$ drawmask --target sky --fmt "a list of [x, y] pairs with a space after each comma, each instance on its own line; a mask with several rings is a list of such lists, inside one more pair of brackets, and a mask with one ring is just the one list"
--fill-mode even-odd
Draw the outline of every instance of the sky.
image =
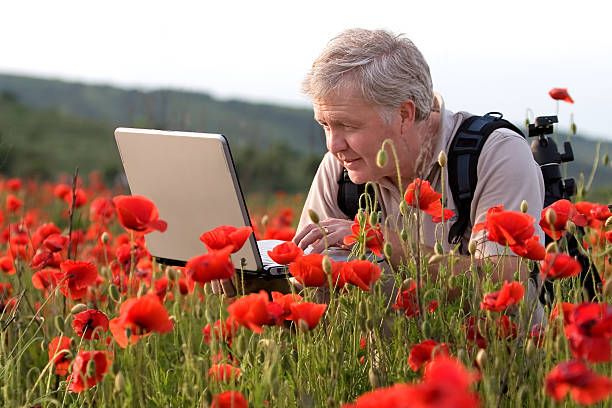
[[612, 117], [609, 99], [612, 94], [612, 25], [609, 20], [611, 7], [604, 0], [458, 1], [360, 1], [234, 1], [230, 0], [118, 1], [57, 1], [5, 1], [0, 4], [0, 72], [148, 90], [166, 88], [206, 92], [223, 99], [237, 99], [285, 105], [310, 107], [310, 100], [300, 93], [300, 83], [312, 62], [330, 39], [347, 28], [360, 27], [404, 33], [417, 45], [429, 63], [435, 90], [444, 97], [448, 109], [483, 114], [490, 111], [500, 111], [513, 121], [523, 123], [529, 108], [536, 116], [556, 114], [557, 104], [547, 94], [554, 87], [567, 88], [576, 104], [559, 103], [560, 124], [567, 129], [572, 113], [580, 134], [612, 141]]

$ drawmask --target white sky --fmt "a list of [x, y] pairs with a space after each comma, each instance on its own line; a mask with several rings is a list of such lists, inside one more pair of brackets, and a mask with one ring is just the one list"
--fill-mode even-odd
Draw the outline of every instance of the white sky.
[[310, 103], [299, 91], [300, 81], [310, 65], [329, 39], [344, 29], [353, 27], [384, 28], [407, 34], [422, 51], [430, 65], [435, 89], [443, 95], [448, 108], [482, 114], [488, 111], [499, 110], [512, 120], [523, 122], [528, 107], [538, 115], [554, 114], [555, 105], [547, 93], [553, 87], [567, 87], [576, 104], [560, 103], [560, 123], [567, 125], [572, 111], [579, 130], [612, 140], [612, 118], [610, 98], [612, 94], [612, 26], [609, 2], [584, 0], [449, 1], [328, 0], [290, 1], [205, 1], [95, 1], [3, 1], [0, 5], [0, 72], [34, 75], [76, 81], [151, 89], [166, 87], [208, 92], [218, 97], [306, 106]]

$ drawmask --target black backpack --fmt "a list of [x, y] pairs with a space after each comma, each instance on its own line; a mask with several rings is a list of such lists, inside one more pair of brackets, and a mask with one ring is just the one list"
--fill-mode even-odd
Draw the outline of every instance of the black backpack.
[[[456, 205], [457, 218], [449, 230], [448, 243], [458, 245], [460, 254], [465, 251], [462, 240], [463, 235], [470, 222], [470, 209], [477, 182], [477, 165], [480, 154], [488, 136], [496, 130], [502, 128], [507, 128], [525, 137], [522, 131], [510, 122], [504, 119], [502, 114], [498, 112], [490, 112], [483, 116], [471, 116], [464, 120], [455, 134], [447, 155], [448, 159], [447, 163], [451, 193]], [[365, 191], [365, 184], [357, 185], [351, 182], [347, 171], [344, 167], [338, 182], [339, 186], [337, 201], [339, 207], [348, 218], [354, 218], [359, 209], [359, 198]], [[589, 298], [593, 299], [601, 285], [601, 280], [594, 266], [590, 264], [588, 258], [579, 252], [576, 239], [572, 237], [568, 242], [569, 254], [576, 257], [581, 264], [583, 268], [580, 278]], [[553, 290], [551, 281], [546, 281], [539, 298], [549, 304], [553, 299]], [[535, 265], [532, 274], [532, 279], [538, 273], [538, 269]], [[546, 234], [545, 241], [546, 245], [553, 240]]]

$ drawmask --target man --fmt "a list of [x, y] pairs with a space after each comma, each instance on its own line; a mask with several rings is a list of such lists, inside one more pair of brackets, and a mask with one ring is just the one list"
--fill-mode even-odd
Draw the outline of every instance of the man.
[[[396, 266], [402, 261], [397, 227], [402, 225], [399, 206], [406, 186], [417, 177], [430, 182], [435, 191], [444, 193], [447, 208], [455, 211], [455, 204], [450, 194], [448, 170], [439, 166], [437, 159], [440, 151], [448, 152], [453, 137], [462, 121], [470, 115], [464, 112], [454, 113], [447, 111], [440, 96], [434, 94], [428, 66], [420, 52], [406, 37], [380, 30], [350, 29], [333, 38], [313, 64], [303, 83], [303, 91], [312, 98], [315, 118], [325, 129], [327, 152], [321, 163], [306, 200], [294, 242], [304, 249], [311, 245], [314, 253], [324, 251], [323, 229], [329, 246], [341, 246], [344, 236], [351, 234], [350, 226], [353, 222], [340, 210], [337, 200], [339, 180], [343, 166], [354, 184], [374, 181], [383, 217], [387, 224], [385, 239], [392, 243], [394, 256], [390, 262]], [[463, 237], [465, 249], [470, 240], [477, 241], [477, 259], [490, 258], [496, 262], [505, 249], [485, 239], [486, 231], [472, 233], [471, 226], [485, 220], [487, 209], [503, 203], [504, 209], [518, 211], [522, 201], [527, 200], [530, 215], [538, 219], [544, 203], [544, 185], [541, 173], [526, 141], [522, 136], [508, 129], [498, 129], [488, 137], [478, 161], [478, 182], [471, 206], [470, 223]], [[423, 217], [423, 252], [432, 252], [437, 239], [447, 252], [451, 247], [441, 236], [447, 237], [452, 221], [445, 223], [444, 232], [427, 217]], [[528, 272], [526, 267], [518, 268], [519, 259], [507, 252], [500, 264], [497, 280], [512, 280], [515, 272], [521, 269], [521, 281], [526, 284]], [[385, 166], [379, 168], [376, 162], [377, 154], [386, 138], [392, 141], [395, 152], [386, 144], [388, 160]], [[464, 254], [455, 271], [460, 272], [467, 270], [471, 260]], [[321, 220], [320, 227], [311, 222], [307, 210], [314, 210]], [[543, 233], [537, 224], [536, 231], [544, 243]]]

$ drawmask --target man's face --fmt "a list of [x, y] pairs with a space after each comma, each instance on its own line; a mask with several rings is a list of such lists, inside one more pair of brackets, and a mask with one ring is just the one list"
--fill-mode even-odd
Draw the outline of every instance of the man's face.
[[355, 92], [348, 91], [334, 93], [323, 100], [313, 100], [315, 118], [325, 129], [327, 148], [342, 164], [348, 171], [349, 176], [354, 183], [359, 184], [369, 181], [377, 181], [387, 176], [394, 177], [396, 173], [394, 160], [389, 147], [387, 151], [389, 160], [386, 166], [379, 168], [376, 163], [376, 158], [384, 140], [388, 138], [392, 140], [399, 151], [404, 152], [404, 144], [399, 142], [402, 131], [402, 118], [399, 111], [392, 113], [390, 124], [383, 120], [380, 111], [374, 106], [368, 103]]

